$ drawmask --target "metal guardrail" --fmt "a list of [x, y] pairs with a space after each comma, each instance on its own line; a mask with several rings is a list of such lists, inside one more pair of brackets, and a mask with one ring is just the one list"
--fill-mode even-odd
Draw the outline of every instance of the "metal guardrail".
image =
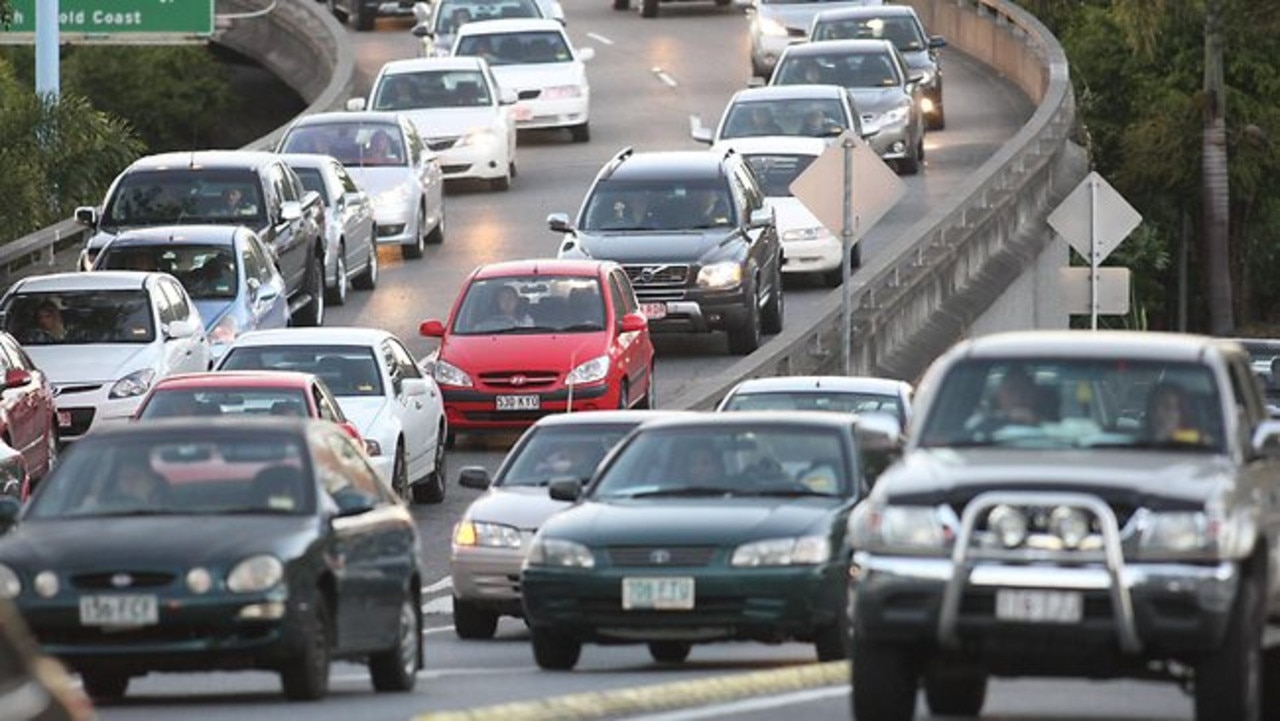
[[[215, 35], [214, 40], [253, 58], [291, 85], [309, 104], [304, 114], [339, 109], [353, 90], [355, 79], [355, 60], [344, 30], [323, 4], [309, 1], [280, 3], [271, 14], [235, 22]], [[0, 246], [0, 287], [6, 287], [21, 277], [75, 269], [75, 259], [90, 230], [73, 219], [67, 219]], [[262, 0], [218, 0], [220, 10], [231, 14], [261, 10]], [[284, 126], [243, 146], [247, 150], [270, 148]], [[101, 202], [97, 197], [88, 202]]]

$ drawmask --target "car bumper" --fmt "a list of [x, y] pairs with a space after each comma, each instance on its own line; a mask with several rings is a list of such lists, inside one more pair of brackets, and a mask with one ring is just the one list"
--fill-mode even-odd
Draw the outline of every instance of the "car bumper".
[[522, 549], [482, 547], [453, 547], [450, 565], [454, 596], [480, 606], [509, 615], [521, 615], [523, 611], [521, 604], [521, 569], [530, 535], [526, 535]]
[[[646, 293], [639, 294], [639, 300], [646, 311], [651, 333], [703, 333], [726, 329], [740, 325], [747, 318], [748, 306], [742, 288], [730, 291], [714, 292], [701, 292], [697, 298], [663, 301]], [[652, 306], [657, 306], [662, 310], [659, 318], [648, 311]]]
[[417, 229], [415, 225], [416, 221], [416, 207], [395, 205], [375, 206], [374, 212], [377, 234], [377, 244], [382, 245], [415, 245]]
[[[843, 573], [836, 565], [817, 567], [734, 569], [598, 569], [577, 572], [541, 567], [526, 567], [521, 577], [525, 615], [531, 626], [554, 629], [583, 641], [629, 641], [682, 640], [692, 642], [730, 640], [782, 641], [791, 639], [812, 640], [815, 633], [834, 624], [843, 609]], [[687, 576], [694, 577], [694, 608], [680, 611], [623, 610], [621, 589], [624, 577]]]
[[439, 160], [445, 180], [476, 179], [491, 179], [505, 176], [508, 162], [501, 150], [500, 144], [506, 140], [495, 139], [483, 145], [455, 146], [439, 153]]
[[584, 95], [583, 97], [552, 100], [532, 100], [520, 101], [515, 107], [515, 116], [517, 129], [522, 130], [571, 127], [587, 123], [589, 119], [589, 97]]
[[[1172, 563], [1129, 563], [1120, 575], [1131, 599], [1132, 613], [1115, 610], [1108, 572], [1100, 566], [1069, 567], [978, 563], [962, 588], [958, 612], [950, 625], [943, 620], [943, 598], [954, 571], [950, 559], [872, 556], [861, 551], [855, 554], [850, 575], [850, 612], [860, 635], [878, 640], [928, 644], [935, 643], [983, 658], [990, 665], [1013, 664], [1025, 673], [1060, 671], [1074, 661], [1095, 669], [1099, 657], [1188, 657], [1220, 646], [1240, 577], [1236, 564], [1199, 565]], [[995, 596], [1000, 589], [1061, 590], [1083, 594], [1083, 613], [1080, 622], [1067, 624], [1012, 622], [996, 619]], [[1125, 616], [1130, 616], [1140, 648], [1125, 654], [1120, 643]]]
[[[441, 389], [448, 425], [451, 430], [460, 431], [521, 429], [530, 425], [543, 416], [572, 411], [610, 410], [618, 407], [620, 388], [603, 383], [574, 388], [572, 398], [566, 388], [542, 391], [495, 391], [449, 387]], [[496, 398], [500, 396], [538, 396], [538, 409], [514, 410], [498, 410]]]
[[108, 395], [110, 384], [105, 384], [96, 390], [82, 393], [70, 393], [64, 392], [58, 396], [57, 416], [59, 439], [63, 441], [69, 441], [77, 439], [93, 429], [105, 426], [122, 424], [129, 421], [144, 397], [140, 395], [128, 398], [108, 399]]
[[913, 141], [909, 123], [882, 127], [879, 132], [867, 140], [875, 152], [882, 158], [888, 160], [900, 159], [906, 157], [910, 152]]
[[834, 235], [819, 239], [808, 240], [785, 241], [782, 245], [784, 255], [782, 269], [783, 273], [807, 273], [824, 272], [841, 268], [843, 257], [843, 248], [840, 239]]

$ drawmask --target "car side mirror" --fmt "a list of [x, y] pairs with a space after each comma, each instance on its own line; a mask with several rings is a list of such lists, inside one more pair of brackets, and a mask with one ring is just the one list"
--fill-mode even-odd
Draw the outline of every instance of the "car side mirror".
[[1265, 458], [1280, 458], [1280, 420], [1265, 420], [1259, 424], [1252, 437], [1252, 446], [1255, 453], [1259, 456]]
[[578, 500], [582, 494], [583, 488], [582, 483], [577, 479], [567, 478], [552, 480], [549, 485], [549, 497], [553, 500], [569, 502], [574, 502]]
[[346, 110], [356, 112], [363, 111], [366, 106], [366, 100], [363, 98], [351, 98], [347, 100], [345, 107]]
[[31, 382], [32, 376], [29, 370], [18, 368], [7, 369], [4, 378], [4, 388], [9, 389], [25, 386]]
[[518, 101], [518, 95], [514, 90], [503, 88], [499, 92], [499, 105], [515, 105]]
[[427, 395], [429, 388], [429, 381], [425, 378], [404, 378], [401, 382], [401, 391], [405, 397], [415, 397]]
[[92, 227], [96, 226], [98, 218], [97, 209], [91, 206], [82, 206], [76, 208], [74, 214], [75, 219], [80, 223], [87, 226]]
[[437, 338], [443, 338], [445, 330], [442, 321], [435, 319], [429, 319], [421, 323], [419, 327], [419, 335], [424, 337]]
[[749, 218], [749, 226], [753, 228], [766, 227], [775, 223], [775, 213], [772, 206], [766, 206], [752, 211]]
[[873, 485], [880, 474], [900, 455], [902, 446], [902, 428], [896, 417], [886, 413], [871, 412], [858, 414], [854, 431], [858, 446], [863, 472], [869, 484]]
[[412, 12], [417, 23], [425, 23], [429, 21], [430, 17], [430, 5], [426, 2], [415, 2], [412, 7]]
[[690, 115], [690, 135], [696, 141], [706, 144], [711, 144], [713, 141], [714, 130], [704, 125], [699, 115]]
[[164, 330], [169, 339], [179, 339], [191, 337], [195, 334], [196, 330], [195, 323], [190, 320], [178, 320], [168, 323]]
[[365, 494], [350, 488], [344, 488], [333, 493], [332, 497], [338, 508], [335, 518], [344, 518], [363, 514], [372, 511], [376, 506], [374, 500]]
[[568, 233], [573, 233], [574, 229], [566, 213], [560, 212], [548, 214], [547, 219], [548, 228], [553, 232]]
[[585, 62], [592, 60], [595, 56], [595, 51], [593, 47], [584, 47], [578, 49], [578, 60]]
[[491, 481], [487, 469], [481, 466], [467, 466], [460, 470], [458, 481], [459, 485], [463, 487], [478, 490], [486, 490], [491, 486]]
[[418, 24], [412, 27], [411, 32], [416, 38], [425, 38], [433, 36], [433, 33], [429, 26], [422, 24]]
[[302, 204], [297, 201], [285, 201], [281, 203], [280, 214], [281, 221], [286, 222], [291, 222], [302, 218]]
[[947, 42], [943, 36], [937, 35], [929, 36], [928, 45], [929, 49], [938, 49], [947, 46]]
[[0, 535], [5, 534], [17, 525], [18, 520], [22, 507], [21, 501], [17, 498], [5, 495], [7, 496], [0, 496]]
[[633, 312], [623, 315], [620, 325], [620, 332], [625, 333], [644, 331], [647, 327], [648, 322], [646, 317], [642, 314]]
[[909, 85], [913, 85], [921, 83], [925, 77], [925, 73], [918, 71], [910, 71], [907, 76], [907, 81]]

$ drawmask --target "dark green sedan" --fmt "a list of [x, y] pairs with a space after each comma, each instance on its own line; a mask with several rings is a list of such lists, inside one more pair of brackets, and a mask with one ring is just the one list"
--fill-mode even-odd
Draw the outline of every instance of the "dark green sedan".
[[531, 627], [534, 658], [541, 668], [566, 670], [576, 666], [583, 643], [646, 643], [653, 658], [661, 662], [683, 662], [694, 643], [736, 640], [813, 642], [822, 661], [844, 657], [847, 639], [842, 627], [848, 551], [843, 540], [850, 508], [868, 491], [862, 451], [891, 445], [897, 434], [891, 423], [821, 412], [743, 412], [731, 414], [701, 414], [654, 421], [635, 430], [606, 458], [585, 490], [575, 481], [556, 481], [551, 485], [552, 498], [577, 499], [578, 503], [547, 520], [533, 540], [520, 578], [526, 619]]
[[97, 700], [123, 697], [132, 677], [150, 672], [253, 668], [279, 671], [285, 696], [295, 700], [318, 699], [327, 693], [330, 661], [339, 658], [368, 662], [373, 687], [380, 691], [410, 691], [422, 662], [418, 538], [411, 514], [372, 467], [362, 448], [335, 424], [317, 419], [169, 419], [100, 429], [75, 442], [19, 514], [16, 501], [0, 498], [0, 521], [17, 521], [17, 527], [0, 540], [0, 598], [13, 600], [42, 647], [78, 671], [89, 694]]

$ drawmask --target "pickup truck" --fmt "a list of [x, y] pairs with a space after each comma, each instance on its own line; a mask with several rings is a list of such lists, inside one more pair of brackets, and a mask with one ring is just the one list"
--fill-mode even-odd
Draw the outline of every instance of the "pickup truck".
[[135, 161], [112, 182], [102, 207], [79, 207], [75, 213], [76, 219], [94, 230], [81, 253], [80, 269], [89, 270], [98, 251], [121, 231], [138, 228], [190, 224], [241, 224], [255, 231], [267, 246], [286, 283], [291, 321], [296, 325], [322, 326], [324, 315], [324, 206], [318, 192], [305, 190], [295, 172], [278, 156], [268, 152], [207, 150], [146, 156]]
[[1192, 691], [1198, 720], [1271, 718], [1280, 711], [1280, 656], [1264, 642], [1280, 615], [1280, 423], [1270, 420], [1246, 350], [1234, 341], [1182, 334], [1114, 331], [1029, 331], [991, 335], [960, 343], [933, 363], [918, 386], [915, 410], [901, 455], [880, 477], [870, 496], [850, 515], [851, 562], [849, 615], [854, 719], [912, 719], [920, 685], [933, 714], [975, 717], [982, 710], [989, 676], [1132, 677], [1172, 681]]

